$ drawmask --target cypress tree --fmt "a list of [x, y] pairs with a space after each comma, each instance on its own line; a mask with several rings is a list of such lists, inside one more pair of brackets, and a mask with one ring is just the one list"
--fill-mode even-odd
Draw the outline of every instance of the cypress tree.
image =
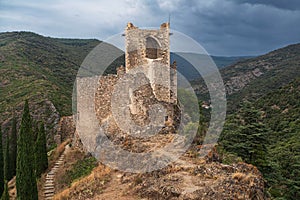
[[3, 186], [4, 188], [4, 172], [3, 170], [4, 168], [3, 164], [4, 166], [3, 159], [3, 152], [2, 141], [2, 137], [1, 124], [0, 126], [0, 194], [2, 194], [4, 189]]
[[45, 124], [41, 123], [40, 127], [39, 127], [36, 144], [35, 158], [36, 166], [36, 174], [38, 178], [48, 167], [48, 160], [46, 146], [46, 138], [44, 125]]
[[17, 151], [17, 124], [15, 116], [12, 121], [11, 136], [10, 142], [11, 150], [10, 159], [10, 163], [11, 173], [10, 178], [14, 177], [16, 174], [16, 167]]
[[37, 188], [36, 177], [34, 167], [34, 143], [33, 139], [32, 120], [29, 111], [28, 101], [26, 100], [22, 117], [19, 135], [17, 145], [18, 145], [17, 154], [16, 182], [17, 194], [17, 200], [38, 200], [38, 193]]
[[6, 144], [5, 152], [4, 157], [4, 180], [5, 180], [9, 181], [11, 178], [10, 164], [9, 155], [9, 135], [7, 135]]
[[10, 199], [8, 189], [8, 184], [6, 180], [5, 182], [4, 189], [3, 193], [1, 197], [1, 200], [9, 200]]

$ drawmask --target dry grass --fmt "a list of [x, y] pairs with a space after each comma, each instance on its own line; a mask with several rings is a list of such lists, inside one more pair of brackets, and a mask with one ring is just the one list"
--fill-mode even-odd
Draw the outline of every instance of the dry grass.
[[69, 182], [65, 178], [66, 173], [71, 170], [76, 162], [83, 159], [84, 157], [84, 153], [81, 152], [77, 149], [75, 149], [71, 148], [69, 152], [65, 155], [65, 161], [61, 168], [57, 172], [55, 177], [55, 181], [56, 185], [55, 184], [56, 191], [60, 192], [61, 191], [65, 188], [69, 186]]
[[232, 178], [235, 180], [239, 181], [240, 182], [249, 183], [251, 186], [253, 183], [253, 177], [256, 177], [251, 173], [247, 174], [239, 172], [235, 172], [237, 173], [232, 174]]
[[109, 182], [110, 174], [111, 170], [107, 167], [103, 165], [100, 164], [99, 166], [94, 169], [90, 175], [78, 180], [73, 183], [72, 183], [71, 187], [66, 189], [59, 193], [55, 195], [53, 199], [56, 200], [61, 200], [72, 199], [76, 198], [79, 199], [83, 199], [92, 198], [93, 196], [101, 193], [106, 183]]
[[60, 144], [52, 153], [49, 158], [49, 168], [53, 167], [53, 166], [58, 159], [60, 155], [64, 152], [65, 146], [71, 142], [71, 140], [69, 139], [65, 141]]
[[239, 172], [235, 172], [237, 173], [232, 174], [232, 177], [234, 180], [241, 181], [246, 177], [246, 174]]

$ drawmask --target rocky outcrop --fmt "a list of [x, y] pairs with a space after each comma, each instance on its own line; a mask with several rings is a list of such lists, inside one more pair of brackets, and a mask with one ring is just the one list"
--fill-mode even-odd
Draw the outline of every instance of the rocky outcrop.
[[[257, 78], [263, 75], [265, 72], [270, 70], [274, 68], [274, 67], [275, 66], [268, 62], [263, 60], [258, 60], [260, 61], [254, 61], [247, 64], [247, 72], [241, 71], [241, 72], [234, 75], [230, 75], [229, 78], [224, 81], [225, 86], [227, 95], [228, 94], [232, 94], [239, 91], [248, 85], [252, 80]], [[236, 64], [235, 68], [243, 68], [244, 66]]]
[[[54, 137], [57, 133], [58, 125], [59, 125], [60, 115], [56, 109], [53, 103], [49, 100], [42, 100], [41, 102], [35, 103], [29, 103], [31, 114], [33, 121], [38, 123], [42, 121], [45, 125], [47, 136], [47, 143], [53, 143], [54, 139]], [[23, 109], [23, 103], [21, 103], [16, 109], [14, 113], [17, 119], [17, 127], [21, 126], [20, 125]], [[6, 130], [3, 132], [7, 133], [11, 126], [11, 124], [12, 118], [8, 118], [2, 125], [3, 130]]]
[[60, 135], [62, 141], [65, 141], [66, 139], [73, 138], [76, 128], [73, 116], [62, 116], [58, 124], [57, 134]]
[[221, 199], [241, 199], [245, 200], [256, 199], [265, 199], [264, 190], [264, 181], [261, 174], [256, 167], [244, 163], [240, 163], [232, 165], [226, 165], [214, 162], [210, 163], [203, 163], [199, 165], [182, 163], [178, 165], [168, 167], [164, 170], [140, 176], [140, 183], [135, 187], [135, 191], [142, 197], [149, 199], [162, 199], [160, 200], [171, 199], [189, 200], [204, 199], [218, 200]]

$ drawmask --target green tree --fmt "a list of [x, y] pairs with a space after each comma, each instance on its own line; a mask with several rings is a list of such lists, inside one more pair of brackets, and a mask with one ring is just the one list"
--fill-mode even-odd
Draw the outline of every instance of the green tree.
[[9, 143], [10, 143], [9, 141], [10, 139], [8, 134], [6, 140], [6, 145], [4, 157], [4, 179], [8, 181], [11, 179], [11, 173], [10, 169], [11, 171], [9, 156], [10, 151], [9, 150]]
[[1, 197], [1, 200], [9, 200], [10, 199], [8, 189], [8, 183], [9, 182], [5, 181], [4, 188], [4, 190]]
[[34, 167], [34, 143], [33, 138], [32, 121], [29, 110], [28, 101], [26, 100], [22, 117], [20, 128], [19, 136], [17, 144], [18, 145], [17, 162], [16, 177], [17, 199], [20, 200], [38, 200], [38, 193], [37, 188], [36, 177]]
[[17, 122], [15, 117], [13, 117], [12, 123], [10, 144], [11, 147], [10, 162], [11, 173], [10, 178], [14, 177], [16, 174], [16, 167], [17, 151]]
[[5, 181], [4, 188], [4, 190], [1, 197], [1, 200], [9, 200], [8, 185], [7, 181]]
[[37, 139], [35, 147], [36, 147], [35, 154], [36, 172], [37, 177], [39, 177], [48, 167], [48, 160], [46, 146], [46, 138], [44, 125], [42, 122], [38, 130], [38, 132]]
[[4, 188], [4, 170], [3, 172], [4, 167], [3, 164], [4, 166], [3, 157], [3, 152], [2, 141], [2, 137], [1, 124], [0, 126], [0, 194], [2, 194], [4, 189], [3, 186]]
[[234, 153], [243, 158], [243, 160], [247, 162], [255, 165], [259, 167], [262, 171], [268, 169], [268, 163], [266, 162], [267, 150], [267, 137], [269, 130], [263, 123], [259, 122], [261, 114], [258, 110], [254, 109], [250, 103], [245, 103], [241, 109], [236, 116], [229, 116], [226, 123], [222, 134], [220, 140], [221, 145], [225, 148], [226, 151]]

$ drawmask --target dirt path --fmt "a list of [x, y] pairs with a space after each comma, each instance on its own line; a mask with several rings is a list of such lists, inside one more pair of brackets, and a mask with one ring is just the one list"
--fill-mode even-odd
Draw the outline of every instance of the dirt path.
[[102, 194], [96, 197], [95, 200], [109, 200], [107, 199], [116, 200], [137, 200], [141, 198], [134, 196], [131, 194], [129, 194], [130, 184], [128, 183], [122, 183], [121, 180], [123, 174], [118, 172], [112, 172], [111, 179], [109, 183], [107, 185]]

